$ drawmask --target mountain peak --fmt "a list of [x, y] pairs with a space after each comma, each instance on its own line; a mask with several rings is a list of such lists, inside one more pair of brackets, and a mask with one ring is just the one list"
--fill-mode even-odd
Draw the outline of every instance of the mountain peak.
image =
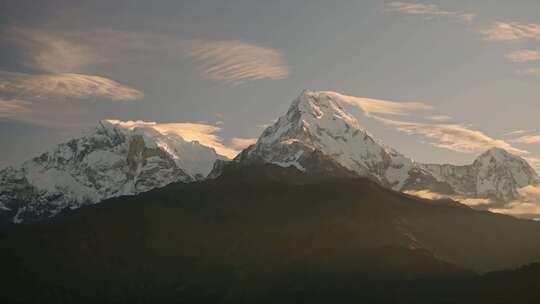
[[452, 194], [475, 198], [494, 198], [498, 200], [510, 201], [518, 196], [518, 189], [531, 184], [538, 180], [536, 173], [524, 159], [497, 147], [492, 148], [480, 155], [473, 164], [466, 166], [438, 165], [426, 165], [415, 162], [375, 138], [364, 129], [355, 117], [348, 113], [342, 105], [348, 104], [348, 100], [343, 100], [341, 94], [328, 91], [303, 90], [299, 96], [293, 101], [287, 113], [278, 119], [276, 123], [265, 130], [256, 144], [243, 151], [235, 160], [240, 161], [256, 160], [276, 164], [283, 167], [294, 166], [301, 170], [313, 172], [315, 166], [313, 160], [321, 159], [317, 164], [329, 168], [336, 164], [357, 175], [371, 178], [394, 190], [409, 191], [427, 190], [438, 193]]
[[304, 90], [292, 103], [287, 113], [278, 119], [276, 123], [265, 130], [256, 144], [243, 152], [236, 160], [243, 160], [252, 158], [284, 166], [292, 165], [302, 170], [312, 167], [308, 160], [318, 159], [312, 153], [319, 153], [329, 160], [338, 164], [344, 168], [361, 176], [372, 177], [384, 184], [398, 188], [403, 175], [413, 166], [413, 162], [373, 137], [363, 128], [356, 118], [347, 112], [342, 105], [346, 101], [340, 100], [339, 95], [332, 92]]
[[480, 155], [484, 155], [501, 156], [515, 156], [506, 150], [502, 148], [497, 147], [493, 147], [487, 150], [483, 153]]
[[479, 196], [494, 197], [508, 201], [514, 199], [520, 195], [518, 189], [538, 182], [538, 176], [536, 172], [525, 159], [517, 155], [515, 155], [501, 148], [493, 147], [481, 154], [474, 162], [472, 166], [476, 173], [475, 179], [477, 183], [476, 191]]
[[493, 147], [480, 154], [477, 158], [475, 162], [480, 163], [487, 162], [491, 162], [504, 163], [510, 161], [518, 162], [523, 164], [524, 166], [528, 166], [528, 164], [523, 158], [518, 155], [513, 154], [502, 148], [497, 147]]
[[357, 119], [345, 111], [340, 100], [328, 92], [322, 91], [313, 91], [305, 89], [292, 103], [289, 109], [292, 118], [298, 115], [307, 115], [308, 117], [306, 122], [321, 124], [328, 126], [334, 122], [339, 121], [343, 122], [351, 127], [358, 129], [362, 128]]
[[44, 219], [53, 216], [65, 208], [77, 208], [83, 205], [96, 203], [107, 198], [123, 195], [131, 195], [157, 188], [173, 182], [188, 182], [204, 178], [210, 171], [216, 159], [226, 159], [217, 154], [214, 149], [192, 142], [188, 142], [179, 136], [165, 135], [155, 129], [156, 122], [103, 120], [98, 122], [97, 126], [85, 132], [80, 136], [63, 143], [35, 158], [31, 159], [16, 167], [0, 171], [0, 226], [5, 219], [17, 223]]

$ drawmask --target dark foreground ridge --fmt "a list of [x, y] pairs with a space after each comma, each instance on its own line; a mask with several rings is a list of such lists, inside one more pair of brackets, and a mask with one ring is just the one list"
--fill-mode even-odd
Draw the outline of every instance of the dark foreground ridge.
[[228, 165], [219, 178], [190, 184], [178, 183], [135, 196], [117, 198], [62, 215], [53, 222], [18, 226], [0, 236], [0, 268], [2, 272], [0, 299], [3, 303], [106, 303], [458, 303], [538, 303], [537, 291], [540, 286], [540, 266], [535, 264], [513, 271], [485, 273], [491, 271], [517, 268], [540, 260], [540, 223], [474, 210], [451, 201], [427, 201], [389, 190], [367, 179], [307, 176], [295, 169], [268, 165]]

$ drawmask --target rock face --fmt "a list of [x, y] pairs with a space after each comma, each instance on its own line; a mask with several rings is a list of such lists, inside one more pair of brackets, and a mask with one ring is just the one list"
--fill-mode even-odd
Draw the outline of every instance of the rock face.
[[173, 182], [188, 182], [201, 179], [209, 173], [214, 162], [225, 157], [218, 155], [213, 149], [194, 142], [187, 142], [177, 135], [164, 135], [149, 126], [133, 126], [117, 121], [101, 121], [95, 128], [83, 136], [62, 144], [17, 167], [9, 167], [0, 171], [0, 222], [11, 222], [16, 223], [36, 221], [51, 217], [66, 208], [74, 209], [87, 204], [93, 204], [107, 198], [123, 195], [131, 195], [161, 187]]
[[[517, 197], [519, 188], [536, 183], [539, 179], [536, 173], [526, 161], [499, 148], [493, 148], [481, 155], [472, 165], [466, 166], [427, 164], [420, 164], [394, 150], [375, 138], [350, 114], [341, 105], [345, 102], [340, 99], [340, 95], [330, 92], [314, 92], [306, 90], [294, 101], [285, 115], [279, 118], [277, 122], [266, 129], [256, 143], [245, 150], [234, 160], [238, 162], [260, 161], [285, 166], [293, 166], [304, 171], [352, 172], [358, 176], [369, 177], [383, 185], [398, 191], [415, 190], [427, 190], [442, 194], [457, 195], [474, 198], [487, 198], [507, 202]], [[317, 165], [313, 166], [313, 158], [318, 159]], [[336, 170], [336, 166], [345, 170]]]

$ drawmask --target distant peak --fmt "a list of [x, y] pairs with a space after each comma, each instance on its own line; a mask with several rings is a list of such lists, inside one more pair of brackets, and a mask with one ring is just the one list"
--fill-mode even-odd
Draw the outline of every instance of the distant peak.
[[495, 158], [502, 157], [517, 157], [506, 150], [498, 147], [492, 147], [484, 152], [478, 157], [480, 158], [488, 156], [494, 156]]
[[494, 147], [487, 150], [479, 156], [477, 158], [475, 161], [476, 164], [490, 162], [494, 161], [500, 164], [506, 163], [510, 161], [518, 161], [528, 167], [530, 167], [530, 165], [525, 159], [518, 155], [512, 153], [504, 149], [498, 147]]
[[289, 115], [295, 116], [298, 115], [302, 116], [307, 115], [313, 117], [319, 123], [329, 123], [328, 119], [330, 120], [337, 119], [343, 121], [352, 127], [358, 129], [363, 129], [357, 119], [345, 110], [342, 105], [344, 103], [336, 95], [331, 92], [321, 91], [313, 91], [304, 89], [298, 97], [294, 100], [289, 109]]
[[485, 152], [496, 153], [505, 153], [509, 154], [510, 153], [506, 150], [498, 147], [493, 147], [489, 149]]
[[303, 89], [300, 95], [300, 96], [309, 95], [313, 93], [315, 91], [313, 91], [309, 89]]

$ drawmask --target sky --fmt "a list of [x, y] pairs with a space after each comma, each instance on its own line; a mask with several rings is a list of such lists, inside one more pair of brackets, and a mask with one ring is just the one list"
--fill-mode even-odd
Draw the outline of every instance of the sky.
[[431, 163], [469, 164], [483, 151], [495, 145], [527, 158], [535, 167], [540, 168], [540, 26], [540, 4], [537, 0], [433, 1], [398, 2], [394, 1], [251, 0], [139, 1], [0, 0], [0, 155], [0, 167], [21, 162], [96, 125], [102, 119], [149, 122], [165, 128], [188, 128], [193, 138], [202, 137], [231, 157], [258, 137], [264, 128], [285, 112], [292, 101], [303, 89], [333, 91], [348, 96], [352, 102], [346, 106], [372, 134], [416, 161]]

